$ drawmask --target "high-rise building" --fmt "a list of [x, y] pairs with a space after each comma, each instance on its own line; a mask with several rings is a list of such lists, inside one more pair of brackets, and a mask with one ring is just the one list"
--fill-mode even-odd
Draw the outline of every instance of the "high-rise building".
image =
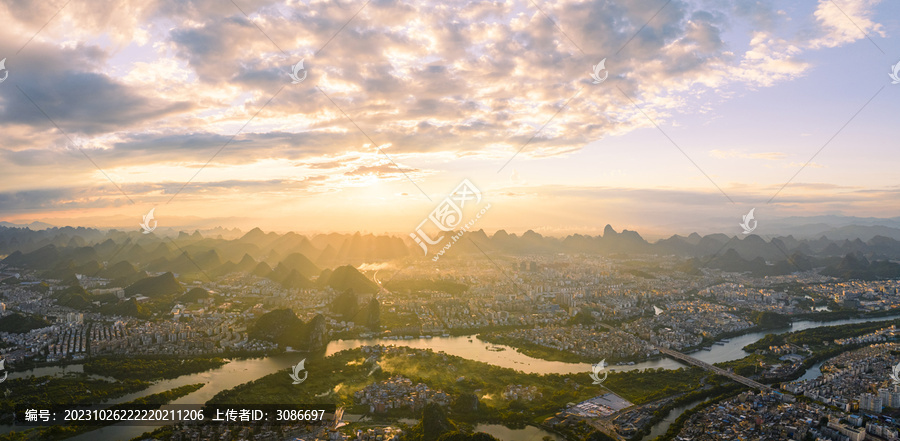
[[865, 393], [860, 396], [859, 402], [859, 406], [860, 410], [866, 410], [871, 412], [880, 413], [882, 410], [882, 398], [869, 393]]

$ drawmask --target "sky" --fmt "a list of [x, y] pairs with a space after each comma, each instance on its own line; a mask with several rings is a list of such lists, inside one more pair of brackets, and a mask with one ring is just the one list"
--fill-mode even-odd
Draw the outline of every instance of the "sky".
[[5, 57], [0, 96], [0, 221], [135, 228], [152, 208], [158, 224], [308, 232], [382, 232], [406, 234], [415, 230], [466, 178], [480, 193], [477, 209], [490, 205], [474, 228], [555, 235], [601, 232], [607, 224], [653, 236], [713, 229], [737, 235], [743, 217], [752, 208], [763, 234], [767, 220], [796, 216], [834, 215], [887, 218], [900, 216], [899, 87], [888, 76], [900, 61], [900, 4], [885, 0], [807, 0], [796, 2], [757, 0], [519, 0], [513, 1], [293, 0], [122, 0], [33, 2], [11, 0], [0, 3], [0, 58]]

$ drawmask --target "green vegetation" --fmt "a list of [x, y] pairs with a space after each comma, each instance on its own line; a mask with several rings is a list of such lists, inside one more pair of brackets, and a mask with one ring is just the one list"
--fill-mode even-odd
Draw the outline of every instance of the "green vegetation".
[[[358, 390], [372, 382], [374, 378], [367, 376], [373, 366], [363, 364], [365, 358], [360, 350], [343, 351], [326, 358], [316, 357], [306, 357], [306, 370], [319, 373], [309, 376], [300, 387], [294, 385], [288, 375], [289, 369], [275, 373], [218, 393], [208, 402], [212, 404], [259, 404], [274, 403], [297, 404], [324, 403], [338, 403], [345, 405], [352, 403], [352, 391]], [[297, 361], [304, 357], [298, 356]]]
[[130, 300], [114, 303], [109, 303], [102, 306], [100, 312], [107, 315], [124, 315], [144, 319], [148, 319], [152, 316], [152, 312], [150, 309], [133, 299], [128, 299]]
[[745, 351], [765, 350], [770, 346], [778, 346], [789, 343], [801, 346], [805, 344], [811, 347], [819, 347], [832, 344], [835, 339], [849, 338], [862, 335], [894, 325], [900, 325], [900, 319], [893, 320], [813, 328], [801, 331], [796, 331], [779, 335], [769, 334], [758, 341], [745, 347]]
[[646, 279], [656, 279], [656, 277], [649, 273], [648, 272], [637, 269], [628, 269], [623, 271], [624, 273], [633, 275], [634, 276]]
[[318, 281], [325, 286], [329, 286], [338, 292], [342, 292], [351, 289], [356, 293], [365, 294], [377, 293], [379, 289], [377, 285], [351, 265], [346, 265], [336, 268], [330, 273], [324, 270]]
[[386, 282], [384, 287], [392, 291], [412, 293], [426, 292], [430, 291], [443, 292], [453, 295], [459, 295], [465, 293], [468, 289], [468, 285], [445, 280], [419, 279], [407, 279]]
[[[597, 321], [593, 316], [590, 309], [586, 308], [583, 308], [566, 322], [569, 325], [577, 325], [588, 326], [595, 325]], [[605, 327], [601, 327], [597, 330], [603, 333], [607, 331]]]
[[765, 356], [756, 354], [752, 354], [740, 359], [720, 363], [716, 363], [716, 366], [726, 369], [732, 369], [735, 374], [750, 378], [758, 376], [761, 372], [760, 363], [773, 364], [783, 363], [775, 356]]
[[594, 431], [585, 438], [585, 441], [616, 441], [616, 439], [600, 431]]
[[94, 305], [91, 303], [90, 296], [80, 285], [75, 285], [58, 292], [54, 294], [58, 305], [68, 307], [79, 310], [91, 309]]
[[262, 315], [249, 327], [248, 334], [251, 339], [257, 339], [276, 343], [283, 347], [290, 346], [297, 349], [312, 350], [324, 347], [326, 335], [325, 330], [324, 317], [320, 315], [315, 316], [310, 322], [306, 324], [294, 314], [291, 309], [278, 309]]
[[621, 396], [636, 404], [643, 404], [669, 396], [696, 390], [701, 386], [701, 381], [707, 374], [704, 370], [697, 367], [668, 370], [660, 368], [655, 370], [647, 369], [642, 371], [612, 372], [604, 383], [606, 387]]
[[436, 441], [443, 436], [441, 435], [458, 432], [456, 425], [448, 419], [441, 406], [435, 403], [428, 403], [423, 410], [422, 416], [419, 422], [407, 432], [403, 435], [403, 441]]
[[163, 392], [149, 395], [144, 397], [138, 398], [129, 402], [112, 406], [111, 409], [124, 408], [128, 408], [129, 406], [142, 405], [163, 405], [194, 392], [205, 386], [205, 383], [197, 383], [182, 386]]
[[567, 425], [561, 425], [556, 427], [555, 430], [559, 433], [564, 436], [566, 440], [586, 440], [595, 433], [598, 432], [596, 428], [589, 424], [584, 420], [578, 420], [577, 422]]
[[873, 261], [871, 262], [861, 254], [855, 254], [851, 253], [844, 256], [841, 262], [835, 265], [828, 266], [820, 272], [823, 275], [849, 279], [875, 280], [900, 277], [900, 264], [895, 263], [888, 260]]
[[[451, 417], [458, 421], [474, 422], [481, 421], [520, 425], [540, 422], [559, 411], [566, 403], [581, 401], [608, 392], [603, 387], [591, 384], [587, 376], [550, 374], [546, 375], [528, 374], [440, 353], [402, 348], [384, 356], [379, 361], [380, 369], [365, 361], [369, 356], [360, 349], [346, 350], [325, 358], [308, 358], [306, 364], [308, 371], [318, 373], [309, 377], [300, 388], [292, 384], [285, 370], [220, 393], [213, 397], [210, 403], [332, 403], [350, 408], [356, 404], [353, 393], [375, 382], [384, 380], [394, 375], [401, 375], [447, 393], [457, 401], [448, 409]], [[535, 386], [541, 395], [530, 402], [505, 400], [502, 395], [507, 385]], [[415, 417], [411, 412], [398, 411], [395, 416]], [[479, 390], [477, 398], [471, 394], [474, 390]]]
[[171, 271], [155, 277], [144, 278], [125, 288], [125, 294], [129, 296], [140, 294], [149, 297], [156, 297], [182, 293], [184, 290], [183, 286], [177, 281]]
[[[535, 343], [505, 336], [498, 333], [486, 333], [484, 334], [479, 334], [478, 338], [487, 342], [513, 347], [518, 352], [531, 357], [551, 361], [559, 361], [573, 363], [593, 363], [597, 361], [592, 358], [567, 351], [551, 348]], [[627, 358], [615, 358], [611, 357], [606, 359], [610, 362], [631, 361]], [[598, 326], [595, 330], [597, 332], [608, 332], [605, 327]], [[582, 313], [578, 313], [573, 319], [577, 318]]]
[[[73, 422], [64, 426], [39, 427], [20, 431], [15, 431], [0, 435], [0, 441], [53, 441], [60, 440], [91, 431], [103, 426], [114, 424], [114, 422], [103, 423], [96, 421]], [[137, 406], [151, 406], [155, 408], [196, 391], [203, 387], [202, 383], [180, 386], [174, 389], [140, 398], [124, 403], [111, 406], [110, 409], [128, 409]]]
[[[380, 314], [380, 321], [384, 328], [391, 331], [394, 335], [407, 333], [412, 335], [416, 335], [420, 334], [421, 326], [421, 322], [418, 316], [413, 313], [398, 313], [383, 309]], [[410, 332], [405, 332], [405, 328], [409, 328]]]
[[131, 441], [157, 440], [167, 440], [172, 438], [174, 425], [165, 425], [167, 426], [160, 427], [152, 431], [143, 433], [139, 436], [132, 439]]
[[201, 288], [197, 287], [193, 288], [180, 297], [180, 301], [187, 303], [193, 303], [209, 298], [210, 294], [208, 290]]
[[124, 286], [129, 285], [141, 279], [146, 274], [137, 270], [132, 263], [123, 260], [97, 272], [98, 277], [108, 278], [113, 280], [112, 286]]
[[0, 318], [0, 332], [17, 333], [25, 333], [34, 329], [43, 328], [51, 325], [51, 323], [42, 317], [34, 315], [25, 315], [18, 313], [14, 313], [7, 316]]
[[133, 379], [147, 381], [175, 378], [183, 375], [201, 372], [220, 367], [226, 363], [222, 358], [192, 358], [188, 359], [166, 358], [109, 358], [89, 359], [84, 365], [84, 373], [102, 375], [124, 380]]
[[771, 329], [784, 328], [790, 326], [791, 322], [791, 317], [777, 313], [768, 311], [757, 311], [753, 313], [748, 317], [762, 329]]
[[96, 379], [92, 379], [83, 374], [73, 374], [62, 377], [31, 377], [7, 380], [4, 385], [10, 392], [9, 397], [0, 402], [0, 414], [6, 414], [11, 415], [15, 407], [38, 403], [46, 407], [66, 405], [94, 404], [142, 390], [151, 385], [146, 382], [134, 379], [112, 382]]
[[[329, 402], [352, 409], [356, 403], [353, 393], [365, 387], [395, 375], [401, 375], [447, 393], [454, 399], [446, 411], [452, 420], [465, 423], [492, 422], [521, 426], [527, 424], [536, 424], [553, 415], [570, 402], [577, 402], [612, 391], [635, 403], [641, 404], [675, 394], [686, 394], [700, 389], [705, 372], [698, 368], [672, 370], [648, 370], [641, 372], [610, 373], [603, 387], [591, 384], [586, 375], [528, 374], [440, 353], [400, 348], [379, 360], [380, 369], [365, 361], [369, 356], [360, 349], [344, 351], [326, 358], [307, 359], [307, 370], [319, 373], [306, 379], [302, 388], [293, 385], [286, 372], [279, 372], [221, 393], [212, 398], [211, 403], [264, 403], [268, 402], [301, 403]], [[510, 401], [503, 398], [503, 391], [509, 385], [535, 386], [540, 395], [531, 401]], [[392, 417], [417, 417], [411, 411], [398, 409], [390, 413]], [[477, 389], [478, 395], [471, 394]]]

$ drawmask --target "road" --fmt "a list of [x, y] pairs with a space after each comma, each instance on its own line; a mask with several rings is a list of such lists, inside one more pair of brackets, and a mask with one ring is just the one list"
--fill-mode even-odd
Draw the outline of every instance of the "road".
[[774, 389], [766, 385], [720, 368], [676, 351], [656, 346], [660, 352], [668, 356], [702, 368], [720, 375], [726, 376], [736, 382], [764, 391], [769, 392], [774, 391]]

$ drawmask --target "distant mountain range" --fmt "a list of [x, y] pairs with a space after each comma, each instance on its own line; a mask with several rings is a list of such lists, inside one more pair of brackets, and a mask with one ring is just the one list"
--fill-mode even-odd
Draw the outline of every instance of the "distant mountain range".
[[[107, 232], [86, 228], [54, 228], [36, 231], [28, 229], [0, 227], [0, 256], [9, 255], [2, 262], [10, 265], [51, 272], [59, 279], [78, 274], [101, 275], [126, 279], [130, 284], [148, 273], [171, 272], [190, 279], [212, 278], [234, 272], [243, 272], [269, 278], [289, 289], [330, 286], [337, 291], [351, 289], [360, 294], [376, 292], [378, 286], [354, 268], [362, 264], [407, 259], [431, 258], [439, 247], [432, 247], [426, 257], [418, 245], [406, 237], [365, 234], [322, 234], [309, 237], [292, 232], [281, 234], [254, 229], [235, 239], [209, 238], [198, 232], [182, 232], [173, 238], [112, 230]], [[784, 274], [803, 269], [832, 267], [847, 274], [874, 274], [891, 277], [892, 267], [877, 263], [900, 259], [900, 240], [878, 234], [866, 240], [831, 238], [825, 235], [811, 239], [798, 239], [790, 235], [765, 239], [754, 234], [729, 236], [722, 234], [673, 236], [650, 243], [634, 231], [625, 230], [618, 232], [608, 224], [601, 235], [570, 235], [563, 238], [546, 237], [532, 231], [517, 236], [501, 230], [489, 235], [482, 230], [467, 232], [442, 258], [490, 255], [523, 256], [541, 254], [656, 255], [688, 258], [692, 268], [717, 268], [729, 271], [748, 271], [757, 274]], [[842, 270], [837, 267], [846, 256], [854, 256], [856, 267], [847, 262]], [[864, 267], [876, 265], [872, 271]]]
[[[900, 217], [884, 218], [834, 215], [796, 216], [777, 218], [767, 217], [763, 219], [757, 210], [757, 216], [760, 220], [760, 229], [757, 233], [767, 237], [792, 236], [798, 239], [815, 239], [825, 236], [833, 240], [856, 239], [867, 241], [876, 236], [882, 236], [900, 240]], [[247, 225], [253, 222], [248, 218], [220, 218], [206, 219], [188, 216], [188, 217], [167, 217], [168, 221], [165, 227], [161, 226], [153, 233], [159, 236], [174, 237], [181, 231], [197, 231], [207, 238], [220, 238], [228, 240], [239, 238], [245, 234], [239, 228], [224, 228], [219, 225]], [[704, 234], [721, 233], [724, 224], [727, 232], [733, 231], [737, 232], [737, 220], [727, 220], [720, 217], [688, 225], [676, 224], [652, 227], [653, 233], [649, 237], [657, 238], [664, 237], [659, 231], [695, 231]], [[138, 231], [138, 221], [132, 218], [120, 216], [101, 218], [86, 218], [83, 223], [102, 226], [95, 228], [99, 231]], [[56, 219], [49, 222], [36, 221], [28, 223], [14, 223], [0, 220], [0, 227], [25, 228], [36, 230], [72, 228], [58, 226], [75, 220]], [[394, 233], [404, 237], [406, 234]]]
[[49, 224], [37, 221], [25, 224], [17, 224], [4, 221], [0, 221], [0, 227], [17, 228], [27, 228], [33, 230], [41, 230], [51, 228], [55, 228], [56, 226]]

